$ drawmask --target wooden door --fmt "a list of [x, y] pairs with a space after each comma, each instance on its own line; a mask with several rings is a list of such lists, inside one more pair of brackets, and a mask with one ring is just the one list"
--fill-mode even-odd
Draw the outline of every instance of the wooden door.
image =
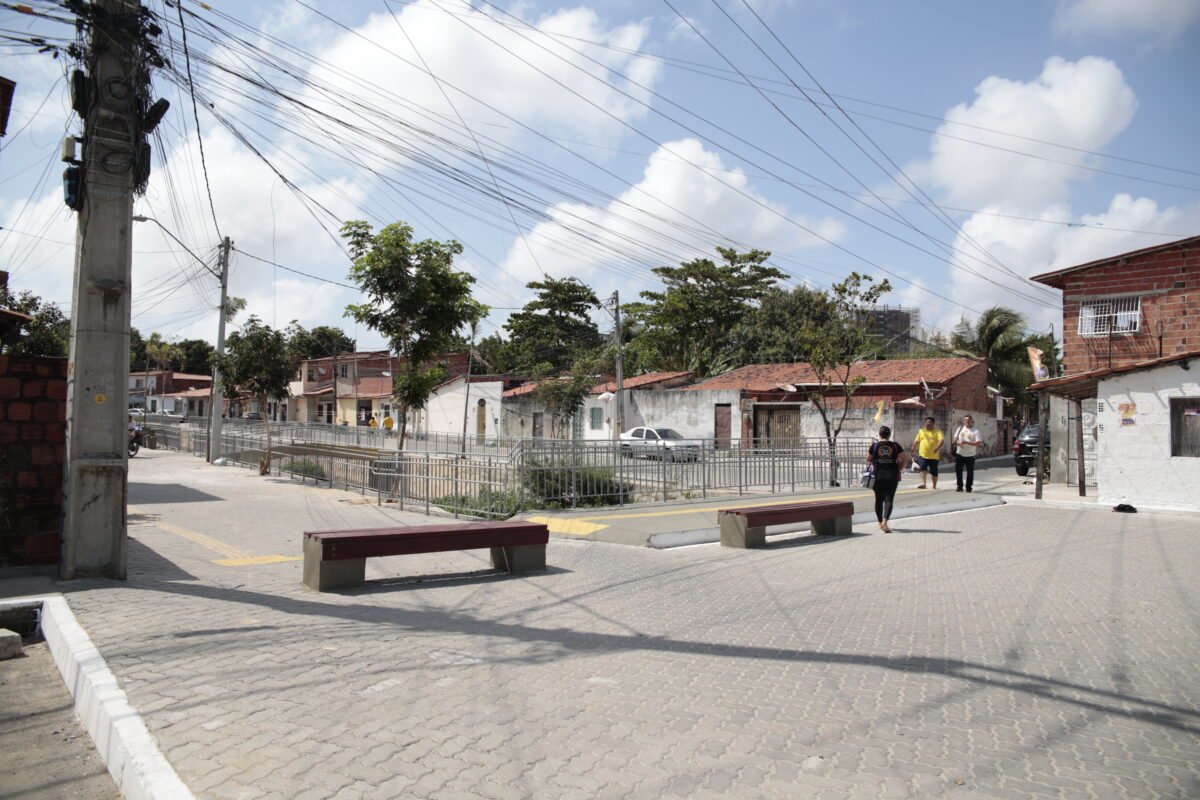
[[719, 449], [726, 449], [730, 447], [731, 429], [731, 404], [716, 404], [714, 408], [714, 416], [715, 446]]

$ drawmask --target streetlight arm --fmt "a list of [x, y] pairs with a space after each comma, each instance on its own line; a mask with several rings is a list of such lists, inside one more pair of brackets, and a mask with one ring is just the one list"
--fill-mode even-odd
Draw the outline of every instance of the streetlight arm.
[[132, 220], [136, 222], [142, 222], [149, 221], [154, 223], [165, 233], [201, 264], [206, 270], [219, 279], [221, 277], [219, 272], [215, 270], [196, 254], [170, 230], [155, 218], [142, 215], [133, 215]]

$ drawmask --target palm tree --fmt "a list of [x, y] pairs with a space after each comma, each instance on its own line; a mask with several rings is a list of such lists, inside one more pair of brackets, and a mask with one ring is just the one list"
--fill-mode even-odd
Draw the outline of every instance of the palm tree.
[[986, 308], [973, 325], [964, 318], [955, 328], [952, 345], [955, 352], [960, 355], [986, 359], [990, 383], [1001, 391], [1004, 396], [1017, 398], [1017, 406], [1024, 406], [1030, 401], [1025, 389], [1034, 379], [1028, 359], [1027, 346], [1034, 346], [1045, 351], [1053, 364], [1056, 346], [1046, 334], [1030, 335], [1025, 316], [1016, 310], [1001, 306]]

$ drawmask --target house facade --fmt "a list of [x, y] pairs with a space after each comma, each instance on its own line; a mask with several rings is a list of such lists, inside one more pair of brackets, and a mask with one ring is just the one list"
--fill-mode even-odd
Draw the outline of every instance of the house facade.
[[[203, 415], [206, 411], [198, 411], [199, 405], [195, 400], [201, 396], [207, 397], [211, 395], [212, 375], [191, 374], [167, 370], [129, 372], [128, 380], [129, 408], [142, 408], [151, 413], [169, 413], [187, 416]], [[206, 400], [204, 408], [210, 408]]]
[[1051, 395], [1051, 481], [1077, 484], [1082, 449], [1086, 484], [1095, 484], [1100, 502], [1192, 510], [1200, 508], [1195, 489], [1200, 479], [1200, 392], [1194, 367], [1200, 359], [1200, 235], [1051, 272], [1033, 279], [1063, 291], [1063, 375], [1032, 384], [1031, 388]]
[[[750, 365], [699, 383], [678, 392], [696, 397], [692, 403], [667, 409], [646, 409], [646, 424], [675, 428], [686, 435], [684, 426], [701, 438], [711, 438], [732, 446], [820, 438], [826, 436], [822, 417], [808, 396], [819, 391], [839, 419], [844, 405], [840, 386], [822, 385], [811, 365], [804, 363]], [[862, 381], [852, 398], [840, 436], [851, 438], [873, 438], [882, 424], [891, 427], [896, 440], [908, 446], [926, 416], [933, 416], [944, 430], [952, 430], [964, 414], [972, 414], [984, 440], [985, 452], [1000, 452], [1005, 445], [998, 439], [994, 406], [988, 395], [986, 362], [980, 359], [948, 358], [940, 359], [901, 359], [856, 362], [849, 376]], [[661, 414], [669, 409], [675, 416]]]

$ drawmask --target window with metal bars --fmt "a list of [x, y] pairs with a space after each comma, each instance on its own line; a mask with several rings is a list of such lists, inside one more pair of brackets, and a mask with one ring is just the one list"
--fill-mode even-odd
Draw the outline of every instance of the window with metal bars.
[[1140, 296], [1102, 299], [1081, 302], [1078, 331], [1081, 336], [1101, 336], [1136, 333], [1140, 330]]

